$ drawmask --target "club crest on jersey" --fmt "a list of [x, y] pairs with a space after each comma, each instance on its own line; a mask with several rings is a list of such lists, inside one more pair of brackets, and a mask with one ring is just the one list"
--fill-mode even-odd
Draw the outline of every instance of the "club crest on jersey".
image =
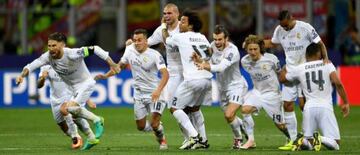
[[297, 33], [296, 36], [297, 39], [301, 39], [301, 37], [300, 33]]
[[147, 57], [143, 57], [143, 60], [146, 64], [148, 62], [148, 58]]

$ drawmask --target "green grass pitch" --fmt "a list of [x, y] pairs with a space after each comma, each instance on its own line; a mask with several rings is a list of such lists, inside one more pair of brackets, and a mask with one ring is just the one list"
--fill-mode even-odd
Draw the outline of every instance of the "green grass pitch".
[[[102, 154], [199, 154], [265, 154], [263, 155], [276, 154], [360, 154], [360, 107], [351, 107], [349, 118], [343, 119], [339, 108], [334, 108], [340, 128], [342, 140], [340, 151], [327, 151], [323, 146], [323, 150], [319, 152], [307, 151], [296, 152], [286, 151], [280, 151], [276, 149], [285, 143], [285, 138], [275, 127], [271, 121], [271, 119], [266, 116], [263, 110], [258, 116], [254, 116], [255, 126], [255, 137], [257, 144], [257, 148], [250, 150], [231, 150], [232, 142], [232, 133], [230, 127], [226, 124], [221, 111], [219, 107], [203, 107], [203, 111], [205, 118], [207, 135], [211, 146], [208, 150], [197, 150], [193, 151], [177, 149], [183, 140], [175, 120], [168, 111], [164, 111], [163, 122], [169, 146], [169, 150], [162, 151], [158, 150], [158, 146], [152, 133], [145, 133], [137, 131], [135, 123], [132, 108], [99, 108], [93, 111], [97, 114], [104, 116], [105, 120], [105, 133], [101, 139], [101, 143], [88, 151], [72, 150], [70, 138], [66, 137], [54, 122], [50, 109], [0, 109], [0, 154]], [[301, 112], [297, 111], [298, 123], [300, 126], [301, 118]]]

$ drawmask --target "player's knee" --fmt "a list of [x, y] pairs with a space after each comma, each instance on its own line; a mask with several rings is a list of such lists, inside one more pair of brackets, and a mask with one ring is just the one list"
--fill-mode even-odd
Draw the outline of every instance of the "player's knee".
[[234, 114], [232, 111], [225, 111], [224, 115], [225, 119], [229, 122], [232, 122], [234, 118], [235, 115]]
[[151, 124], [152, 129], [156, 130], [159, 126], [160, 122], [158, 121], [152, 121]]
[[250, 106], [243, 106], [241, 109], [242, 114], [250, 114], [251, 113], [253, 108]]
[[61, 114], [65, 116], [68, 115], [67, 106], [66, 107], [67, 103], [68, 102], [65, 102], [61, 105], [60, 110]]

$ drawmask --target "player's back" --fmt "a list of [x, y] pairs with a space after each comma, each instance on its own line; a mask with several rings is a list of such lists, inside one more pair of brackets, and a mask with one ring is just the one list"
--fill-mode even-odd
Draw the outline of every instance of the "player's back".
[[210, 44], [206, 38], [205, 36], [200, 33], [192, 32], [186, 32], [184, 33], [175, 34], [172, 38], [173, 38], [177, 41], [173, 45], [177, 48], [179, 52], [181, 57], [181, 61], [184, 69], [183, 73], [184, 77], [184, 80], [200, 79], [205, 78], [211, 78], [212, 74], [209, 72], [205, 70], [199, 70], [191, 59], [193, 52], [197, 52], [203, 58], [210, 56], [206, 52], [210, 46]]
[[297, 79], [300, 81], [300, 87], [301, 85], [303, 91], [306, 98], [306, 102], [305, 107], [321, 107], [328, 108], [332, 109], [332, 93], [333, 89], [332, 84], [330, 78], [330, 74], [335, 71], [335, 67], [332, 63], [326, 64], [324, 64], [322, 60], [317, 60], [319, 61], [313, 61], [307, 62], [298, 66], [295, 71], [298, 77]]

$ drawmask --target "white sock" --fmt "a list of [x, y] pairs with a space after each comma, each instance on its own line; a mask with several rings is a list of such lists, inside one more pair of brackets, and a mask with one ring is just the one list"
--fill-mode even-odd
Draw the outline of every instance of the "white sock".
[[153, 131], [153, 128], [152, 128], [150, 123], [147, 119], [146, 122], [145, 126], [143, 130], [145, 132], [149, 132]]
[[320, 139], [321, 137], [321, 141], [323, 145], [324, 145], [331, 150], [339, 150], [339, 146], [336, 141], [336, 140], [326, 137], [321, 136]]
[[81, 107], [81, 109], [79, 113], [79, 117], [81, 117], [93, 122], [94, 123], [100, 121], [100, 117], [97, 116], [93, 113], [89, 111], [85, 108]]
[[251, 114], [243, 114], [243, 122], [246, 132], [248, 135], [249, 140], [254, 140], [254, 122], [252, 117]]
[[193, 124], [199, 133], [202, 138], [203, 141], [206, 141], [207, 139], [205, 127], [205, 123], [203, 114], [201, 110], [195, 112], [191, 112], [191, 117], [192, 117], [194, 121]]
[[185, 129], [186, 129], [189, 134], [190, 137], [195, 137], [199, 134], [198, 133], [194, 127], [191, 123], [189, 118], [183, 110], [179, 109], [173, 112], [173, 116], [175, 117], [179, 124], [180, 123], [183, 127]]
[[240, 127], [241, 123], [240, 120], [241, 120], [240, 118], [236, 116], [234, 120], [230, 123], [229, 124], [232, 129], [234, 136], [235, 139], [242, 139], [242, 136]]
[[290, 138], [292, 141], [296, 140], [297, 134], [297, 122], [295, 113], [294, 111], [292, 112], [284, 112], [284, 117], [287, 129], [288, 129], [288, 132], [290, 136]]
[[183, 128], [181, 124], [178, 124], [180, 129], [185, 141], [188, 141], [189, 140], [189, 136], [186, 130], [186, 129]]
[[88, 139], [92, 140], [95, 139], [95, 136], [92, 130], [91, 129], [89, 124], [85, 119], [81, 118], [76, 118], [75, 121], [76, 123], [79, 127], [82, 132], [86, 135], [87, 135]]
[[301, 145], [305, 146], [306, 150], [313, 150], [313, 146], [311, 144], [308, 140], [309, 139], [305, 138], [303, 140], [303, 144]]
[[68, 131], [70, 134], [71, 138], [78, 137], [79, 137], [78, 130], [77, 132], [77, 127], [73, 120], [72, 115], [69, 113], [68, 115], [64, 116], [64, 118], [68, 126]]

